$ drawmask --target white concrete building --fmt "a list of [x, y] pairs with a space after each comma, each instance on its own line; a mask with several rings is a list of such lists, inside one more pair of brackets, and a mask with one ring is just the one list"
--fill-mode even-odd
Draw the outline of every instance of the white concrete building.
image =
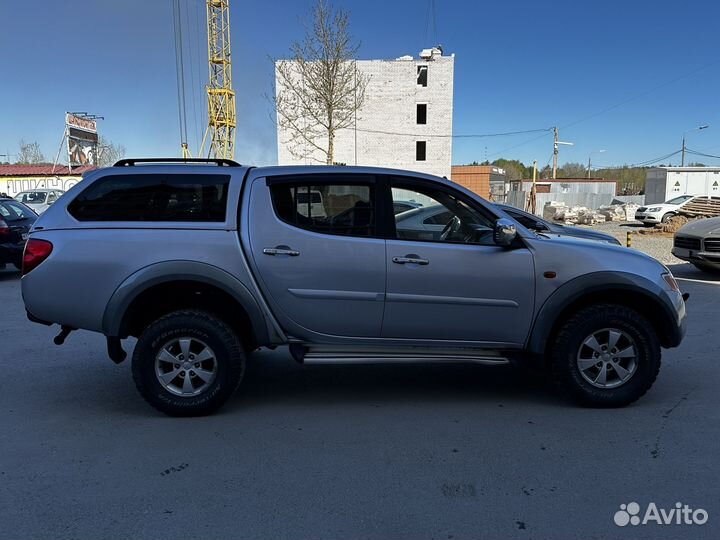
[[646, 174], [645, 199], [646, 204], [660, 203], [681, 195], [702, 195], [720, 197], [720, 167], [657, 167], [648, 170]]
[[[422, 50], [419, 58], [406, 56], [393, 60], [357, 60], [358, 71], [369, 77], [365, 101], [353, 125], [349, 128], [338, 131], [335, 140], [334, 162], [352, 165], [381, 166], [419, 171], [449, 178], [451, 174], [454, 55], [444, 57], [440, 48]], [[325, 163], [322, 152], [306, 150], [309, 157], [297, 157], [290, 152], [291, 133], [278, 125], [278, 164], [283, 165], [312, 164]], [[276, 88], [281, 91], [276, 75]]]

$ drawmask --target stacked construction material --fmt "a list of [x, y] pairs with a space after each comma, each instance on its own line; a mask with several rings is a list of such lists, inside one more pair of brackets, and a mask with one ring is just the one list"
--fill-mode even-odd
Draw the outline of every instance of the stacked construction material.
[[694, 198], [679, 209], [678, 212], [683, 215], [690, 217], [715, 217], [720, 216], [720, 197], [699, 196]]

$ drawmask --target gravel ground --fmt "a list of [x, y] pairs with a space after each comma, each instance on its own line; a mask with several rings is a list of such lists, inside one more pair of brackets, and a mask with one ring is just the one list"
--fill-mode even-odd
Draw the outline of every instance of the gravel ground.
[[[607, 233], [615, 237], [624, 245], [626, 244], [626, 238], [627, 232], [632, 232], [632, 248], [637, 249], [655, 258], [664, 264], [689, 264], [673, 256], [671, 253], [673, 238], [671, 234], [641, 234], [638, 232], [647, 228], [638, 222], [604, 222], [588, 227], [596, 230]], [[585, 226], [579, 225], [579, 227], [587, 227]]]

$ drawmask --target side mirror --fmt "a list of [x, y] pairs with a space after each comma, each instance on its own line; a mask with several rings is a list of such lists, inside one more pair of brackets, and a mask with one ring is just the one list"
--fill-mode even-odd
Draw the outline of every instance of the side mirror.
[[506, 218], [500, 218], [495, 223], [493, 234], [494, 243], [500, 246], [510, 246], [516, 237], [517, 231], [514, 222]]
[[536, 222], [533, 228], [534, 230], [539, 231], [548, 231], [549, 229], [544, 223], [537, 221], [539, 222]]

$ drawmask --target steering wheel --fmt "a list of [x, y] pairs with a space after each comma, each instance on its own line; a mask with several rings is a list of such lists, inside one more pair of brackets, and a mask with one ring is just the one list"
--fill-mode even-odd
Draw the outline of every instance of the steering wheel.
[[440, 240], [445, 241], [452, 234], [457, 233], [460, 229], [462, 223], [458, 216], [454, 216], [445, 226], [442, 231], [440, 236]]

